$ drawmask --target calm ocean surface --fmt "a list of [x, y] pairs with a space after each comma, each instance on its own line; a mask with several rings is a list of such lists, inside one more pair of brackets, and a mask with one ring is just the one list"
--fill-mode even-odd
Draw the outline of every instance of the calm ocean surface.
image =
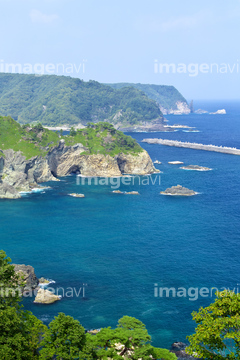
[[[111, 185], [97, 186], [76, 186], [76, 176], [64, 177], [61, 182], [48, 183], [53, 188], [42, 193], [28, 195], [18, 201], [0, 201], [0, 248], [6, 251], [15, 263], [32, 264], [38, 277], [42, 276], [55, 280], [54, 287], [75, 287], [78, 291], [85, 283], [85, 297], [64, 298], [53, 305], [34, 305], [32, 299], [24, 299], [24, 305], [47, 324], [60, 311], [77, 318], [85, 328], [115, 327], [119, 318], [125, 315], [133, 316], [145, 323], [155, 346], [169, 348], [174, 341], [182, 341], [194, 331], [195, 324], [191, 321], [191, 312], [212, 302], [214, 298], [206, 297], [172, 297], [166, 298], [154, 297], [154, 284], [164, 287], [186, 288], [215, 287], [240, 288], [240, 214], [239, 210], [240, 188], [240, 157], [226, 154], [140, 143], [149, 153], [152, 159], [161, 161], [163, 165], [156, 165], [161, 171], [161, 185], [149, 185], [121, 186], [120, 190], [138, 190], [141, 196], [120, 195], [112, 193]], [[210, 111], [226, 108], [227, 115], [212, 115], [166, 116], [170, 124], [178, 123], [194, 126], [201, 132], [191, 133], [180, 130], [174, 133], [130, 134], [140, 142], [144, 137], [155, 137], [208, 144], [221, 145], [240, 148], [240, 103], [223, 101], [218, 103], [203, 102], [194, 105]], [[188, 198], [178, 198], [159, 195], [160, 191], [178, 183], [200, 193], [196, 196]], [[213, 171], [205, 172], [185, 171], [167, 161], [181, 160], [186, 164], [195, 164], [210, 167]], [[85, 199], [72, 198], [66, 195], [72, 192], [80, 192], [86, 195]]]

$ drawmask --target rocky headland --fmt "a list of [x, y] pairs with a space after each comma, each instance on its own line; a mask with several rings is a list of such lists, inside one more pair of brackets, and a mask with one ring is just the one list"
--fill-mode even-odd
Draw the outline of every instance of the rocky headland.
[[[148, 153], [139, 146], [135, 140], [119, 131], [115, 130], [113, 126], [107, 123], [100, 123], [93, 125], [86, 129], [75, 131], [68, 136], [64, 137], [50, 131], [39, 126], [39, 129], [31, 129], [24, 132], [20, 125], [8, 118], [0, 118], [0, 124], [6, 127], [6, 123], [15, 126], [14, 135], [18, 130], [22, 135], [16, 143], [21, 145], [12, 145], [15, 149], [9, 148], [5, 149], [6, 145], [0, 143], [0, 181], [0, 198], [16, 199], [21, 197], [20, 192], [28, 192], [35, 188], [39, 188], [39, 184], [45, 182], [58, 180], [58, 177], [62, 177], [74, 173], [86, 176], [112, 177], [127, 174], [145, 175], [157, 172]], [[24, 151], [20, 150], [24, 144]], [[40, 153], [34, 156], [30, 154]], [[44, 139], [44, 147], [42, 139]], [[35, 141], [30, 140], [34, 138]]]

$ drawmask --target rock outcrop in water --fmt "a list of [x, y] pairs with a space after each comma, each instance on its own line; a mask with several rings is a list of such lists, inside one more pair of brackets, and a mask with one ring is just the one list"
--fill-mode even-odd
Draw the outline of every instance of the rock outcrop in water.
[[37, 293], [36, 298], [35, 297], [34, 303], [47, 304], [51, 304], [55, 302], [60, 300], [62, 298], [59, 296], [54, 294], [50, 291], [46, 289], [40, 288]]
[[171, 188], [167, 188], [165, 191], [161, 191], [160, 194], [164, 195], [177, 196], [192, 196], [197, 194], [196, 192], [187, 188], [180, 186], [182, 185], [178, 185], [176, 186], [172, 186]]
[[19, 264], [12, 264], [14, 267], [15, 272], [20, 276], [22, 277], [25, 284], [24, 289], [34, 289], [38, 286], [39, 282], [39, 280], [36, 275], [33, 267], [29, 265]]

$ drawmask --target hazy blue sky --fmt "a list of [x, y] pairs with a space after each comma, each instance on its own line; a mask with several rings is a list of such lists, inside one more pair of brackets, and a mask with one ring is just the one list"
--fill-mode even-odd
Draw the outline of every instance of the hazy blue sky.
[[[56, 72], [56, 64], [62, 63], [65, 67], [64, 74], [74, 76], [86, 80], [92, 79], [102, 82], [135, 82], [174, 85], [188, 99], [235, 99], [240, 97], [239, 83], [240, 73], [240, 48], [239, 44], [240, 30], [240, 0], [203, 0], [199, 1], [177, 0], [84, 0], [0, 0], [1, 17], [0, 28], [0, 57], [1, 71], [6, 69], [6, 63], [19, 63], [23, 67], [27, 63], [33, 67], [37, 64], [44, 64], [44, 72], [49, 74], [48, 64], [53, 64], [50, 70]], [[171, 67], [168, 74], [165, 68], [160, 69], [163, 63], [175, 64], [175, 74]], [[72, 72], [69, 64], [77, 68]], [[36, 68], [41, 72], [42, 65]], [[63, 68], [58, 66], [59, 72]]]

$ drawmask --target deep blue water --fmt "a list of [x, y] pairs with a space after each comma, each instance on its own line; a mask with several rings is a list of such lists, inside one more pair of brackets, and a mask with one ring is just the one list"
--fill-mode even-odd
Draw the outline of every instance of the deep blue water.
[[[240, 282], [240, 245], [239, 214], [240, 182], [239, 178], [240, 158], [236, 156], [211, 152], [152, 145], [141, 143], [153, 160], [159, 159], [163, 165], [156, 165], [161, 171], [161, 185], [149, 185], [121, 186], [121, 190], [138, 190], [141, 196], [132, 196], [113, 194], [110, 185], [100, 186], [76, 185], [76, 176], [64, 177], [61, 182], [48, 183], [53, 188], [41, 194], [31, 194], [17, 201], [0, 201], [1, 241], [0, 248], [4, 249], [15, 263], [23, 263], [32, 265], [37, 275], [56, 280], [55, 287], [81, 287], [86, 284], [85, 297], [64, 298], [53, 305], [34, 305], [32, 299], [24, 299], [24, 305], [47, 324], [60, 311], [75, 317], [87, 328], [98, 328], [106, 326], [116, 326], [118, 319], [124, 315], [134, 316], [144, 322], [152, 337], [154, 345], [169, 348], [173, 341], [185, 341], [186, 336], [193, 332], [195, 325], [191, 319], [191, 312], [211, 303], [214, 298], [200, 297], [194, 301], [186, 297], [154, 297], [154, 283], [166, 287], [208, 287], [224, 287], [235, 288]], [[210, 144], [230, 146], [240, 148], [240, 103], [231, 102], [211, 103], [203, 102], [194, 105], [211, 111], [223, 108], [227, 109], [227, 115], [208, 115], [166, 116], [170, 124], [178, 123], [194, 126], [201, 132], [195, 133], [188, 133], [180, 131], [174, 133], [130, 134], [139, 141], [146, 137], [157, 137]], [[188, 198], [178, 198], [159, 195], [160, 191], [178, 183], [201, 193], [196, 196]], [[196, 164], [213, 168], [213, 171], [205, 172], [185, 171], [167, 163], [174, 160], [180, 160], [187, 164]], [[71, 192], [82, 192], [87, 196], [83, 199], [73, 198], [66, 195]]]

